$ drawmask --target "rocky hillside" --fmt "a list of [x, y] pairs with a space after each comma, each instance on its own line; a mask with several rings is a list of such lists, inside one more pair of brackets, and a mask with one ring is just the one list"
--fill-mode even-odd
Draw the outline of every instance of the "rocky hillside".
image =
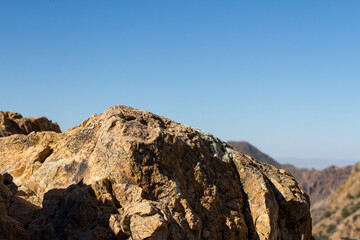
[[312, 207], [311, 208], [312, 217], [314, 222], [318, 221], [325, 211], [333, 194], [339, 185], [347, 179], [351, 171], [351, 166], [341, 167], [332, 166], [321, 170], [312, 169], [298, 168], [290, 164], [281, 164], [276, 161], [253, 146], [246, 142], [237, 142], [232, 141], [227, 142], [234, 147], [238, 151], [255, 158], [262, 162], [274, 165], [278, 168], [284, 169], [292, 174], [297, 181], [309, 195], [310, 197]]
[[321, 220], [314, 225], [314, 233], [317, 240], [325, 240], [329, 239], [333, 240], [337, 240], [342, 238], [347, 239], [360, 239], [360, 162], [353, 167], [350, 175], [346, 181], [339, 186], [333, 195], [324, 215]]
[[291, 176], [284, 171], [258, 161], [237, 151], [214, 136], [145, 111], [123, 106], [110, 107], [104, 114], [94, 115], [78, 126], [61, 133], [47, 131], [43, 132], [32, 132], [27, 135], [16, 134], [0, 138], [0, 239], [194, 239], [311, 239], [310, 205], [308, 196]]

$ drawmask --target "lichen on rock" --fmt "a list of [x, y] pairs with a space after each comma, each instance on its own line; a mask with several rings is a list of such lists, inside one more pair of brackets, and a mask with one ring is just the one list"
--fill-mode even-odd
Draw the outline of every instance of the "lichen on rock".
[[200, 137], [201, 138], [206, 141], [210, 144], [210, 149], [214, 157], [216, 157], [225, 162], [228, 163], [232, 162], [232, 158], [234, 150], [226, 143], [222, 141], [216, 137], [208, 133], [198, 129], [194, 128], [193, 129]]

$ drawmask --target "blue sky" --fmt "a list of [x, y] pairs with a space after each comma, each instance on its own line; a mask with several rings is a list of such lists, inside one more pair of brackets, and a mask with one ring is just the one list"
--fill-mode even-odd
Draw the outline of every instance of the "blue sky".
[[360, 160], [360, 93], [360, 24], [360, 1], [154, 1], [0, 1], [0, 110], [20, 112], [24, 116], [45, 116], [59, 123], [63, 130], [79, 124], [94, 113], [100, 113], [114, 105], [125, 105], [147, 110], [174, 120], [209, 132], [225, 140], [246, 140], [277, 160], [298, 159], [293, 161], [296, 165], [321, 167], [332, 164], [352, 164]]

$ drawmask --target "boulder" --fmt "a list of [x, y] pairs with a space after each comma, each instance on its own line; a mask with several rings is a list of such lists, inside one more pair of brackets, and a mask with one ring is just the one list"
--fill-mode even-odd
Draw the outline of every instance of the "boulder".
[[22, 189], [23, 199], [38, 207], [29, 223], [23, 225], [33, 239], [159, 239], [311, 239], [310, 203], [307, 195], [290, 174], [238, 152], [221, 140], [203, 131], [186, 126], [143, 110], [139, 110], [124, 106], [115, 106], [100, 114], [95, 114], [80, 125], [62, 133], [50, 132], [33, 132], [27, 135], [14, 135], [0, 138], [0, 173], [10, 175], [17, 190]]

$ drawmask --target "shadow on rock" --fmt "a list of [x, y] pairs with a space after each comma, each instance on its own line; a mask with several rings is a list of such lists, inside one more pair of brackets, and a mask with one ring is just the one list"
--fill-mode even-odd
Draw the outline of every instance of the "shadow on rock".
[[11, 175], [8, 174], [0, 175], [0, 239], [14, 240], [21, 239], [104, 239], [127, 239], [129, 236], [121, 231], [118, 231], [116, 236], [109, 226], [109, 220], [112, 214], [118, 214], [118, 209], [122, 207], [112, 195], [111, 182], [105, 179], [96, 183], [91, 186], [84, 184], [81, 180], [78, 184], [74, 184], [65, 189], [52, 189], [45, 194], [43, 199], [42, 208], [35, 205], [30, 202], [28, 193], [23, 191], [13, 183]]
[[27, 194], [23, 190], [19, 189], [13, 181], [12, 175], [6, 173], [3, 175], [0, 174], [0, 239], [5, 239], [9, 240], [14, 239], [30, 239], [30, 236], [26, 228], [36, 213], [40, 208], [32, 203], [27, 199]]
[[54, 189], [47, 192], [44, 196], [43, 207], [36, 215], [34, 219], [29, 225], [28, 229], [32, 239], [117, 239], [113, 232], [109, 227], [109, 219], [112, 214], [117, 213], [117, 203], [114, 201], [99, 201], [92, 187], [81, 182], [72, 185], [65, 189]]

